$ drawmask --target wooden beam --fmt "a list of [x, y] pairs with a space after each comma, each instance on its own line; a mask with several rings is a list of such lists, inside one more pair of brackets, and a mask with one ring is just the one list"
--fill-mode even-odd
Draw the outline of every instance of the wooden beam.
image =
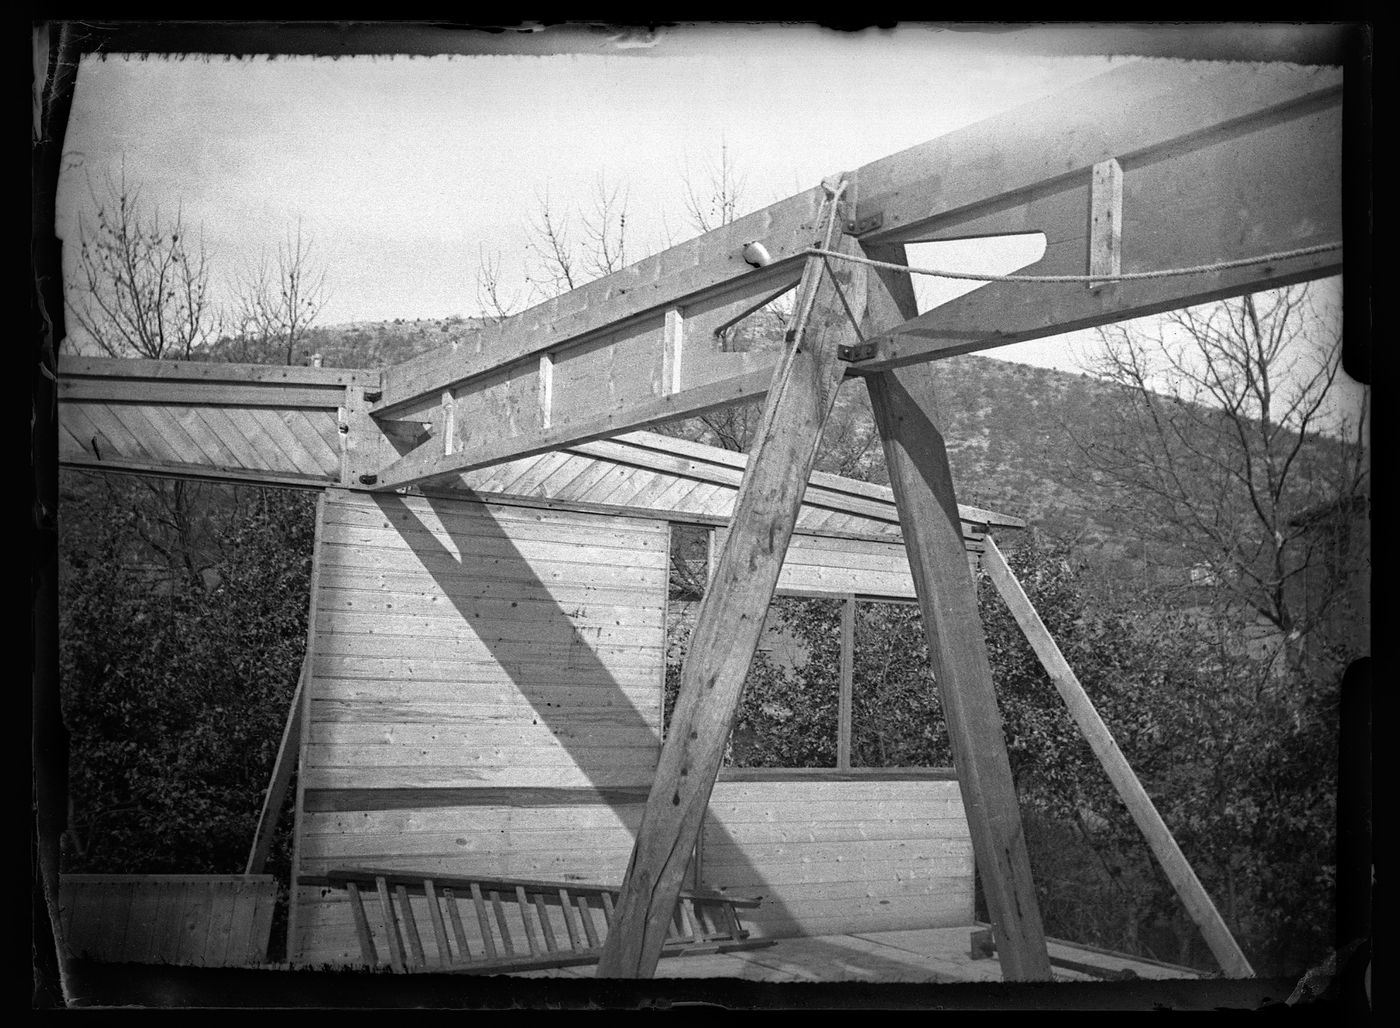
[[60, 356], [58, 363], [59, 378], [140, 379], [197, 383], [326, 386], [361, 385], [378, 389], [382, 372], [378, 370], [212, 362], [84, 357], [70, 354]]
[[1252, 977], [1255, 973], [1166, 825], [1105, 724], [991, 536], [987, 536], [983, 566], [1020, 627], [1144, 837], [1184, 906], [1198, 927], [1224, 972], [1231, 977]]
[[[1118, 260], [1125, 275], [1208, 265], [1341, 241], [1341, 123], [1339, 90], [1327, 88], [1252, 119], [1208, 132], [1130, 161], [1120, 159], [1122, 201]], [[876, 355], [853, 370], [863, 373], [1060, 334], [1339, 273], [1343, 262], [1340, 250], [1191, 275], [1116, 282], [1089, 289], [1071, 284], [991, 283], [894, 327], [874, 329]], [[1039, 262], [1016, 272], [1029, 275], [1084, 275], [1093, 250], [1094, 171], [1088, 167], [990, 207], [962, 209], [921, 222], [913, 237], [931, 240], [1042, 231], [1047, 249]]]
[[[1200, 145], [1210, 133], [1247, 137], [1286, 110], [1340, 104], [1340, 71], [1328, 68], [1232, 66], [1143, 62], [1118, 69], [1052, 96], [864, 166], [851, 177], [856, 204], [851, 227], [869, 241], [887, 243], [920, 238], [940, 220], [978, 210], [1021, 206], [1026, 195], [1078, 177], [1087, 179], [1096, 164], [1113, 159], [1123, 162], [1131, 190], [1131, 163], [1170, 163], [1177, 154]], [[405, 416], [402, 410], [447, 388], [482, 379], [549, 349], [558, 358], [651, 332], [656, 339], [632, 350], [632, 356], [655, 351], [657, 392], [662, 392], [664, 326], [667, 310], [678, 309], [683, 320], [719, 305], [727, 311], [708, 331], [754, 307], [795, 279], [801, 251], [814, 240], [821, 190], [809, 190], [479, 331], [470, 344], [429, 354], [385, 371], [384, 394], [375, 414]], [[1241, 232], [1236, 208], [1228, 203], [1217, 211], [1218, 234], [1260, 249], [1277, 243], [1253, 231]], [[1264, 162], [1304, 180], [1316, 149], [1304, 148], [1308, 161], [1286, 152], [1264, 154]], [[755, 269], [742, 259], [748, 242], [762, 242], [774, 261]], [[1149, 197], [1154, 209], [1170, 208], [1172, 204]], [[1084, 273], [1085, 255], [1080, 253], [1075, 271]], [[1203, 181], [1193, 178], [1183, 188], [1201, 188]], [[1192, 223], [1186, 228], [1198, 232], [1209, 223]]]
[[[1050, 980], [1050, 965], [976, 599], [975, 586], [964, 550], [955, 492], [927, 365], [870, 375], [866, 380], [901, 520], [902, 530], [968, 821], [976, 860], [1002, 960], [1003, 976], [1009, 980]], [[883, 271], [868, 278], [867, 315], [872, 322], [911, 310], [915, 299], [907, 275]], [[891, 256], [887, 249], [871, 245], [866, 253], [881, 261]]]
[[[809, 259], [803, 282], [794, 337], [777, 370], [757, 436], [757, 444], [739, 492], [732, 527], [702, 602], [683, 670], [679, 694], [597, 973], [601, 977], [650, 977], [655, 970], [722, 759], [724, 747], [798, 513], [824, 425], [834, 404], [844, 369], [835, 351], [851, 331], [820, 260]], [[847, 291], [864, 277], [856, 267], [836, 270]], [[828, 237], [834, 234], [837, 209], [830, 207]]]
[[[569, 350], [579, 351], [654, 330], [658, 369], [666, 310], [678, 308], [682, 317], [704, 314], [718, 304], [727, 311], [708, 332], [768, 301], [792, 286], [802, 272], [801, 254], [819, 238], [818, 214], [823, 194], [818, 186], [547, 301], [493, 325], [484, 326], [456, 350], [446, 347], [385, 370], [383, 395], [375, 414], [398, 417], [422, 398], [488, 376], [516, 362], [532, 360], [548, 350], [560, 361]], [[775, 259], [773, 265], [755, 269], [741, 256], [747, 243], [760, 241]]]
[[732, 378], [666, 395], [648, 395], [641, 399], [626, 399], [608, 404], [603, 393], [595, 413], [547, 428], [537, 428], [469, 447], [449, 456], [441, 455], [430, 441], [381, 469], [372, 490], [380, 491], [400, 488], [617, 434], [742, 403], [756, 403], [764, 398], [774, 375], [770, 366]]
[[60, 454], [60, 465], [107, 474], [127, 474], [152, 477], [214, 482], [243, 482], [251, 484], [301, 488], [322, 489], [335, 483], [328, 477], [284, 471], [223, 467], [212, 464], [177, 463], [98, 457], [85, 452], [67, 453]]
[[344, 387], [336, 384], [314, 385], [294, 383], [252, 382], [232, 379], [224, 382], [201, 380], [140, 379], [127, 377], [97, 378], [67, 377], [59, 380], [59, 397], [62, 404], [77, 404], [87, 402], [191, 406], [266, 407], [286, 409], [335, 409], [343, 403]]
[[[875, 223], [861, 241], [893, 248], [905, 242], [1042, 232], [1047, 252], [1026, 274], [1085, 276], [1097, 244], [1092, 225], [1094, 168], [1116, 161], [1122, 193], [1119, 263], [1124, 274], [1215, 264], [1341, 240], [1341, 91], [1335, 69], [1202, 69], [1151, 65], [1121, 69], [1068, 94], [997, 118], [867, 166], [858, 177], [860, 223]], [[667, 393], [667, 311], [675, 308], [675, 289], [696, 284], [681, 271], [650, 294], [615, 296], [602, 283], [624, 288], [615, 275], [577, 291], [576, 306], [608, 295], [611, 306], [580, 307], [581, 336], [544, 325], [540, 345], [563, 345], [578, 358], [573, 388], [591, 402], [545, 427], [481, 417], [483, 435], [450, 461], [426, 448], [386, 469], [379, 480], [388, 487], [408, 485], [427, 476], [494, 463], [722, 406], [761, 399], [768, 378], [735, 354], [710, 353], [697, 363], [710, 371], [703, 381], [686, 378], [697, 359], [686, 344], [680, 392]], [[915, 309], [870, 329], [875, 354], [849, 368], [856, 375], [1083, 329], [1340, 272], [1340, 252], [1331, 250], [1263, 264], [1085, 288], [1084, 284], [999, 283], [986, 286], [921, 315]], [[510, 345], [496, 359], [443, 357], [437, 375], [469, 374], [487, 409], [516, 389]], [[710, 275], [708, 285], [683, 299], [695, 309], [719, 304], [720, 291], [745, 288], [746, 303], [758, 301], [770, 281], [743, 278], [746, 265]], [[725, 233], [687, 243], [692, 259], [720, 267], [738, 239]], [[655, 370], [617, 380], [615, 368], [637, 361]], [[630, 319], [607, 327], [603, 311], [617, 310]], [[412, 405], [423, 397], [409, 389], [397, 403]], [[662, 264], [649, 264], [647, 274], [661, 275]], [[646, 307], [662, 297], [672, 306]]]
[[244, 875], [260, 874], [265, 866], [287, 788], [296, 763], [300, 746], [303, 690], [309, 670], [309, 662], [304, 662], [293, 695], [257, 826]]
[[[1299, 105], [1339, 105], [1342, 74], [1339, 68], [1277, 65], [1144, 61], [1128, 64], [1040, 99], [862, 166], [855, 176], [857, 223], [878, 220], [878, 226], [861, 234], [861, 242], [884, 244], [916, 240], [934, 221], [986, 206], [989, 201], [1016, 202], [1020, 196], [1067, 178], [1081, 178], [1103, 160], [1118, 159], [1127, 171], [1133, 165], [1161, 160], [1196, 145], [1211, 131], [1244, 136]], [[1280, 155], [1292, 168], [1302, 169], [1291, 155]]]
[[852, 707], [853, 695], [854, 647], [854, 634], [856, 607], [855, 595], [848, 594], [843, 598], [838, 705], [837, 761], [837, 769], [843, 771], [849, 770], [851, 766]]

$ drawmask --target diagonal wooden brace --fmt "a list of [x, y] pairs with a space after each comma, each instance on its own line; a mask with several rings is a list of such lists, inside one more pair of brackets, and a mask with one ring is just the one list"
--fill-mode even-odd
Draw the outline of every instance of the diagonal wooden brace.
[[984, 567], [1065, 703], [1069, 711], [1149, 845], [1150, 849], [1227, 976], [1235, 978], [1254, 977], [1253, 969], [1187, 859], [1101, 717], [990, 535], [985, 539]]
[[[849, 333], [847, 316], [834, 295], [832, 273], [845, 281], [848, 295], [864, 296], [864, 288], [850, 288], [863, 274], [855, 265], [825, 273], [820, 258], [811, 258], [804, 273], [793, 343], [775, 372], [753, 454], [739, 490], [730, 531], [704, 599], [683, 669], [678, 699], [615, 912], [615, 919], [597, 971], [599, 977], [652, 977], [659, 959], [693, 848], [701, 834], [705, 812], [749, 668], [792, 533], [825, 422], [831, 412], [845, 370], [836, 349]], [[828, 201], [827, 238], [834, 237], [838, 205]], [[855, 246], [843, 238], [836, 246]]]

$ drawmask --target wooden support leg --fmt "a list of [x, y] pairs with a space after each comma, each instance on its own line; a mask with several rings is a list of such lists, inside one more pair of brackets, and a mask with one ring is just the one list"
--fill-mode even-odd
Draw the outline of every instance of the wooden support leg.
[[260, 874], [267, 859], [285, 795], [299, 752], [303, 689], [309, 669], [304, 662], [292, 700], [282, 736], [245, 871], [246, 875]]
[[866, 377], [876, 422], [879, 428], [945, 717], [977, 861], [1006, 980], [1048, 980], [1052, 976], [980, 620], [943, 437], [937, 420], [929, 367], [921, 365]]
[[856, 266], [836, 267], [824, 274], [821, 259], [810, 259], [803, 281], [795, 339], [775, 373], [753, 454], [739, 490], [730, 531], [700, 610], [682, 675], [678, 698], [599, 967], [598, 977], [652, 977], [658, 961], [719, 767], [742, 689], [810, 475], [822, 429], [832, 409], [845, 369], [835, 350], [847, 332], [846, 315], [833, 293], [832, 276], [839, 276], [847, 295], [864, 296], [850, 285], [860, 274]]
[[[1004, 976], [1011, 980], [1050, 979], [1051, 971], [998, 710], [943, 437], [937, 419], [929, 365], [920, 365], [865, 377], [880, 432], [948, 729], [976, 858], [992, 918]], [[909, 274], [879, 269], [867, 277], [866, 336], [919, 314]], [[866, 257], [902, 264], [906, 257], [903, 246], [865, 246]]]
[[987, 536], [984, 564], [992, 580], [1066, 704], [1070, 712], [1150, 846], [1153, 853], [1225, 973], [1232, 977], [1252, 977], [1254, 972], [1130, 765], [1006, 562], [991, 536]]

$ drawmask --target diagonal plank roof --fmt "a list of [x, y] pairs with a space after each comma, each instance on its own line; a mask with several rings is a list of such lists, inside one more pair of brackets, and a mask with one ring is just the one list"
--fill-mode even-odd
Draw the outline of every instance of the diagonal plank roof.
[[[499, 498], [552, 501], [568, 506], [656, 513], [677, 521], [724, 524], [729, 520], [747, 462], [747, 454], [640, 430], [463, 474], [452, 491], [466, 490]], [[900, 528], [892, 490], [885, 486], [826, 473], [813, 472], [796, 525], [798, 532], [831, 536], [870, 537], [899, 540]], [[975, 538], [985, 526], [1025, 527], [1024, 520], [976, 507], [958, 505], [966, 537]]]
[[[339, 421], [347, 387], [373, 379], [375, 371], [65, 357], [60, 362], [59, 456], [63, 465], [108, 471], [319, 488], [341, 485], [343, 435]], [[613, 513], [635, 514], [701, 524], [727, 524], [747, 462], [745, 454], [641, 430], [518, 459], [439, 480], [431, 493]], [[796, 531], [827, 536], [899, 540], [898, 517], [890, 487], [819, 472], [812, 474]], [[1021, 519], [965, 505], [960, 507], [966, 538], [975, 542], [986, 526], [1025, 527]]]

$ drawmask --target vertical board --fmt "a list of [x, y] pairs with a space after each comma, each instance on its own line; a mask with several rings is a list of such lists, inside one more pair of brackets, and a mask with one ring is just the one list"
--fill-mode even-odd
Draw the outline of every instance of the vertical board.
[[[434, 498], [355, 494], [328, 492], [317, 547], [312, 650], [302, 751], [296, 851], [296, 926], [288, 953], [301, 964], [361, 963], [360, 949], [347, 894], [315, 884], [315, 877], [337, 867], [370, 867], [431, 873], [618, 883], [625, 868], [659, 750], [668, 550], [666, 523]], [[462, 919], [472, 949], [483, 944], [478, 923], [465, 907]], [[364, 908], [373, 933], [383, 932], [382, 913], [369, 901]], [[431, 914], [415, 900], [415, 919], [428, 926]], [[523, 923], [509, 929], [520, 946], [528, 936]]]

